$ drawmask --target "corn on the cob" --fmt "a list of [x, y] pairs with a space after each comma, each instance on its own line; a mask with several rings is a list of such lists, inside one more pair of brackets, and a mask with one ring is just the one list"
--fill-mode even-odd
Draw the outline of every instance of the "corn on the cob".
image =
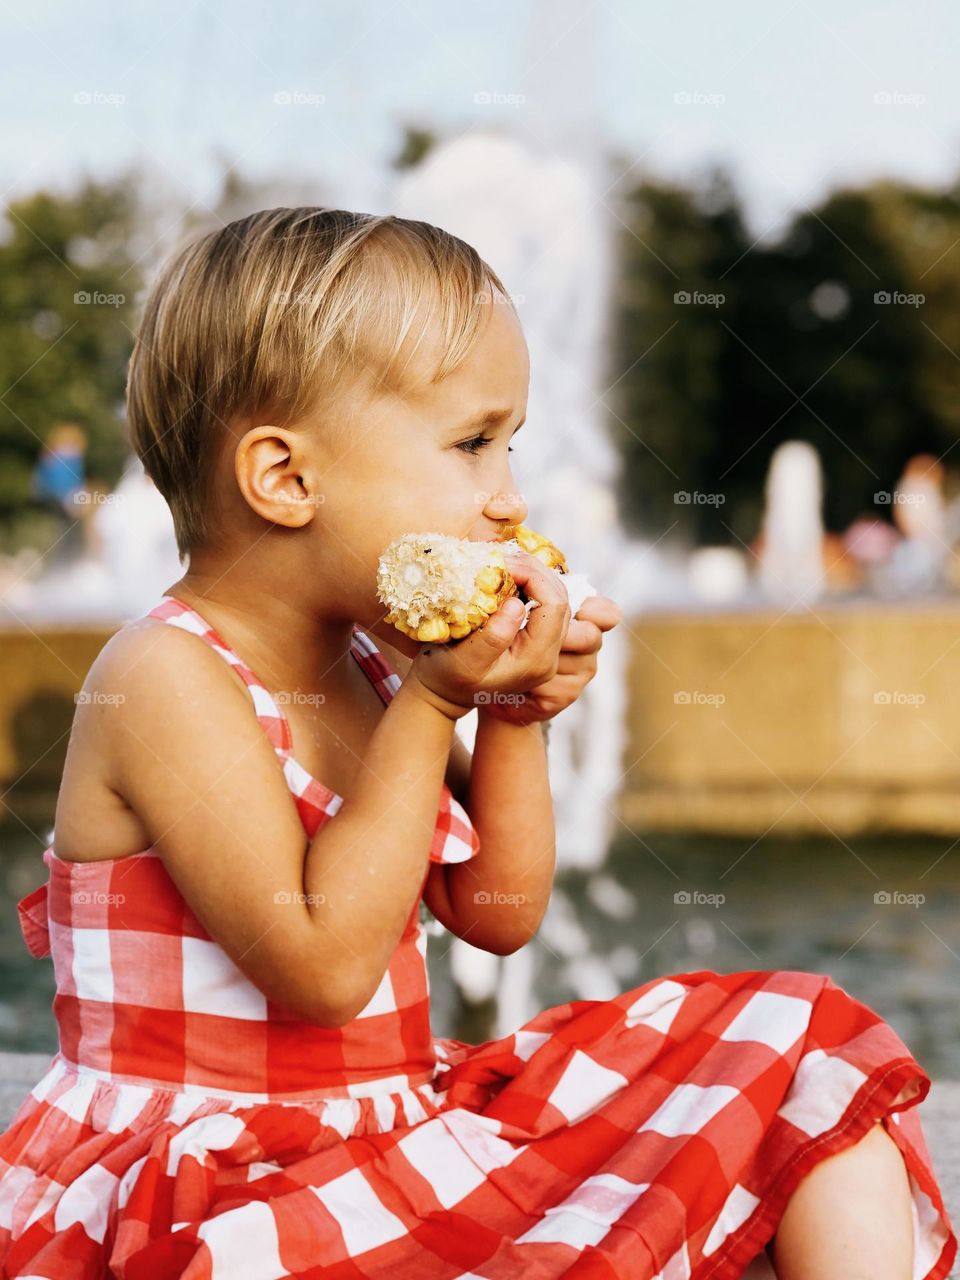
[[482, 627], [510, 595], [517, 595], [530, 610], [538, 602], [528, 601], [507, 568], [503, 553], [525, 550], [564, 577], [572, 614], [594, 590], [582, 574], [569, 574], [564, 554], [549, 540], [522, 525], [505, 527], [503, 539], [495, 542], [460, 539], [436, 533], [407, 534], [393, 541], [380, 556], [377, 581], [378, 597], [388, 610], [385, 620], [410, 637], [422, 643], [442, 643], [463, 638]]
[[509, 595], [517, 594], [516, 584], [506, 567], [502, 543], [464, 540], [434, 533], [406, 534], [392, 543], [381, 556], [378, 568], [378, 597], [390, 609], [385, 619], [405, 634], [421, 642], [439, 643], [462, 638], [479, 628]]
[[546, 538], [523, 525], [507, 526], [504, 531], [504, 539], [514, 541], [525, 551], [539, 559], [549, 567], [557, 570], [562, 573], [568, 573], [567, 560], [560, 550]]

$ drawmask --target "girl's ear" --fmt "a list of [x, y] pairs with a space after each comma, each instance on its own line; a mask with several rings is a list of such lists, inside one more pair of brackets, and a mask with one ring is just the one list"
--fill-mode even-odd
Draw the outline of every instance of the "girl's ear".
[[305, 527], [314, 517], [317, 505], [324, 500], [322, 496], [312, 492], [297, 464], [295, 435], [281, 428], [267, 425], [256, 427], [246, 432], [237, 445], [234, 457], [234, 467], [237, 484], [247, 504], [265, 520], [291, 528]]

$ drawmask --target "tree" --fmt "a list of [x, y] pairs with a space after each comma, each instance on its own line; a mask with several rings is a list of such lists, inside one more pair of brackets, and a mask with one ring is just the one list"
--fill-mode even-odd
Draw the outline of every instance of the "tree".
[[[786, 439], [807, 439], [819, 450], [825, 473], [825, 524], [838, 532], [864, 511], [889, 517], [889, 506], [875, 504], [875, 493], [892, 490], [907, 458], [920, 450], [947, 456], [960, 435], [960, 404], [955, 392], [960, 351], [960, 248], [960, 209], [954, 192], [931, 192], [890, 182], [831, 193], [818, 208], [800, 212], [775, 243], [754, 243], [744, 226], [736, 194], [721, 172], [693, 191], [647, 180], [634, 187], [625, 204], [612, 359], [608, 382], [616, 385], [614, 428], [624, 452], [623, 509], [636, 529], [657, 536], [674, 521], [691, 542], [749, 542], [759, 529], [766, 473], [773, 450]], [[722, 502], [676, 504], [673, 493], [698, 491], [722, 497]], [[674, 302], [676, 292], [723, 296], [716, 305]]]
[[18, 545], [32, 504], [31, 479], [34, 465], [52, 426], [65, 420], [82, 425], [88, 437], [87, 470], [111, 486], [119, 477], [128, 448], [121, 423], [127, 361], [132, 346], [131, 317], [140, 279], [127, 251], [137, 207], [129, 183], [101, 184], [89, 182], [67, 198], [42, 191], [8, 206], [5, 239], [0, 245], [0, 388], [0, 535], [8, 549]]

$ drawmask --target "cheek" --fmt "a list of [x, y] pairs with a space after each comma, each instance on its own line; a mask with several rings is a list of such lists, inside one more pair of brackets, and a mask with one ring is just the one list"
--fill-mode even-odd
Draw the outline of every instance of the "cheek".
[[365, 558], [375, 566], [380, 553], [392, 539], [403, 533], [437, 531], [468, 537], [482, 513], [493, 482], [481, 465], [454, 451], [419, 450], [391, 451], [389, 459], [384, 451], [351, 474], [343, 514], [356, 531], [357, 542], [363, 546]]
[[[460, 531], [464, 537], [486, 503], [482, 468], [464, 455], [449, 452], [418, 459], [412, 466], [407, 460], [388, 481], [390, 491], [385, 504], [404, 515], [405, 529], [416, 530]], [[486, 482], [489, 490], [489, 477]]]

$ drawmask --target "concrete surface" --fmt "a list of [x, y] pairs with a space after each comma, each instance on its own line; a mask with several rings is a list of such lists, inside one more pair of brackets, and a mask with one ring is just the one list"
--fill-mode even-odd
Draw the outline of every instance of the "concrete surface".
[[776, 826], [778, 835], [831, 832], [844, 837], [879, 831], [954, 836], [960, 819], [960, 686], [944, 658], [955, 646], [960, 611], [955, 603], [864, 602], [855, 606], [821, 604], [812, 612], [783, 615], [780, 610], [687, 614], [651, 611], [629, 620], [628, 731], [619, 817], [637, 831], [699, 831], [718, 834], [758, 834]]
[[[924, 1129], [948, 1210], [955, 1229], [960, 1225], [960, 1082], [934, 1082], [927, 1099], [921, 1104]], [[49, 1055], [0, 1053], [0, 1129], [6, 1128], [11, 1118], [31, 1087], [44, 1073], [50, 1061]], [[773, 1273], [759, 1259], [757, 1264], [745, 1275], [744, 1280], [764, 1280]], [[959, 1267], [952, 1272], [952, 1277], [960, 1277]]]

